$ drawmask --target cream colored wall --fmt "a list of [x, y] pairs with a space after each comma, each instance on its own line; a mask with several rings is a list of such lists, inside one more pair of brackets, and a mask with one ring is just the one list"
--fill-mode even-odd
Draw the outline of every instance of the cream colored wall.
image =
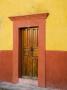
[[46, 40], [47, 38], [46, 42], [46, 46], [47, 50], [63, 50], [67, 51], [67, 0], [0, 0], [0, 50], [8, 50], [13, 48], [13, 30], [12, 23], [9, 19], [8, 17], [12, 16], [23, 15], [35, 13], [42, 13], [49, 12], [50, 15], [49, 16], [47, 19], [46, 30], [46, 38], [47, 36]]

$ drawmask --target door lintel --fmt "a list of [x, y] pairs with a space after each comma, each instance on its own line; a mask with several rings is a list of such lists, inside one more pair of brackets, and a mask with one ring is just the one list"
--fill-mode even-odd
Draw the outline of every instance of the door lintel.
[[14, 16], [8, 17], [13, 21], [21, 19], [26, 19], [31, 18], [29, 19], [34, 18], [46, 19], [48, 17], [49, 13], [39, 13], [41, 14], [36, 14], [28, 15], [18, 16]]

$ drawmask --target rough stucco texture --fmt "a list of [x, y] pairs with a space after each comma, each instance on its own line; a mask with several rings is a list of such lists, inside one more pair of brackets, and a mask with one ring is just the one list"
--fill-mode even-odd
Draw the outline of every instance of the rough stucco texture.
[[13, 47], [13, 25], [12, 27], [13, 23], [8, 19], [8, 17], [13, 16], [18, 16], [28, 14], [36, 13], [49, 12], [50, 15], [49, 16], [47, 20], [46, 29], [46, 49], [49, 50], [62, 50], [67, 51], [67, 41], [66, 43], [67, 37], [67, 0], [15, 0], [17, 1], [11, 0], [0, 0], [0, 13], [1, 11], [0, 16], [0, 50], [7, 50], [11, 49], [12, 51]]

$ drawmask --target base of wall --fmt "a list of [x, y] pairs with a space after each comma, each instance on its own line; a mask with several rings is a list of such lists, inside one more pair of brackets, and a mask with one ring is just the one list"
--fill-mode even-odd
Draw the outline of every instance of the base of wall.
[[46, 51], [46, 87], [50, 87], [61, 88], [67, 88], [67, 51]]
[[[46, 73], [45, 71], [46, 77], [46, 87], [59, 88], [67, 88], [67, 51], [46, 51]], [[3, 81], [12, 82], [17, 83], [15, 82], [14, 82], [13, 71], [13, 58], [12, 60], [13, 54], [12, 55], [13, 51], [7, 50], [5, 51], [0, 51], [0, 81]]]
[[1, 51], [0, 52], [0, 81], [5, 81], [12, 82], [12, 72], [13, 74], [12, 69], [13, 69], [12, 62], [12, 52], [14, 51], [8, 50], [3, 50]]

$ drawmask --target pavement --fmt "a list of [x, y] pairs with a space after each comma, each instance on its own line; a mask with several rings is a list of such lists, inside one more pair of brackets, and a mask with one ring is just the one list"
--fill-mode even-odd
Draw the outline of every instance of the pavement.
[[15, 84], [6, 82], [2, 82], [1, 80], [0, 85], [0, 90], [62, 90], [60, 89], [56, 89], [48, 88], [44, 88], [38, 87], [38, 85], [37, 80], [25, 79], [19, 79], [19, 82]]

